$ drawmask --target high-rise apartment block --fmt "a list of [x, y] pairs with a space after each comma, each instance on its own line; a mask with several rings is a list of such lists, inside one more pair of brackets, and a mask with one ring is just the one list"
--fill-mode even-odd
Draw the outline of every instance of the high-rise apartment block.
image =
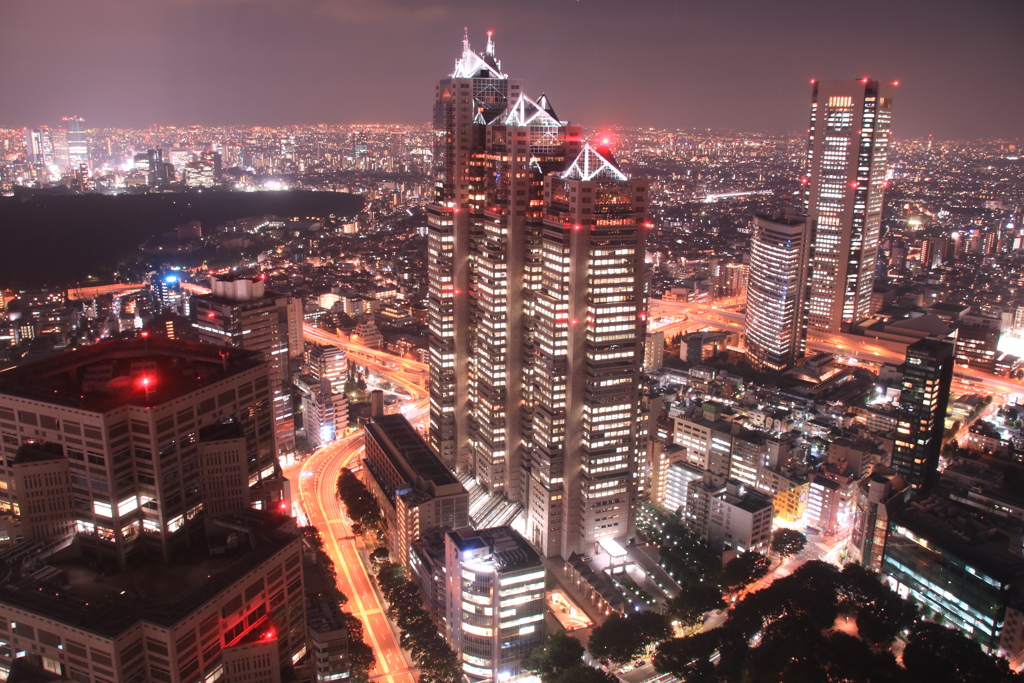
[[875, 274], [886, 175], [893, 93], [890, 85], [867, 79], [852, 81], [814, 82], [812, 99], [805, 190], [807, 213], [812, 225], [806, 308], [809, 330], [833, 333], [844, 331], [868, 316]]
[[803, 312], [810, 233], [809, 221], [805, 218], [770, 218], [766, 216], [755, 216], [753, 233], [750, 244], [750, 266], [747, 287], [746, 341], [748, 356], [752, 364], [760, 370], [782, 371], [790, 367], [804, 355], [806, 343], [806, 329], [803, 324]]
[[273, 420], [278, 455], [294, 450], [294, 429], [289, 362], [292, 323], [289, 319], [296, 311], [289, 298], [268, 292], [262, 279], [242, 277], [211, 277], [211, 294], [191, 297], [193, 323], [201, 340], [210, 343], [260, 351], [270, 366]]
[[464, 674], [470, 681], [490, 681], [516, 680], [524, 675], [522, 662], [533, 649], [543, 644], [545, 636], [545, 569], [541, 559], [520, 534], [508, 526], [477, 530], [467, 528], [446, 533], [446, 622], [449, 640], [460, 657]]
[[580, 128], [559, 120], [546, 96], [534, 100], [521, 94], [519, 84], [501, 72], [491, 39], [481, 56], [465, 41], [454, 74], [438, 83], [435, 108], [435, 201], [428, 209], [428, 249], [431, 394], [430, 445], [448, 467], [470, 473], [488, 492], [499, 493], [526, 509], [526, 536], [546, 555], [569, 555], [605, 537], [624, 537], [630, 530], [633, 504], [630, 484], [636, 457], [637, 394], [645, 328], [644, 234], [647, 198], [646, 182], [626, 178], [608, 149], [583, 145]]
[[944, 340], [924, 338], [907, 347], [897, 426], [892, 456], [892, 468], [914, 489], [928, 488], [935, 481], [944, 430], [944, 423], [952, 380], [954, 361], [954, 344]]

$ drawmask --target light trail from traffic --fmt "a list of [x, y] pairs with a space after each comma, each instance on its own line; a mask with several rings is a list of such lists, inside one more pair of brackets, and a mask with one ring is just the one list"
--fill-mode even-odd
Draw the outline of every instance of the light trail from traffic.
[[[342, 512], [342, 506], [337, 494], [337, 482], [342, 469], [358, 463], [363, 457], [364, 439], [362, 432], [356, 432], [319, 449], [303, 462], [298, 475], [298, 501], [309, 524], [317, 528], [324, 542], [324, 548], [336, 566], [339, 588], [349, 599], [347, 609], [363, 622], [366, 641], [373, 649], [376, 662], [371, 678], [389, 683], [416, 683], [415, 669], [402, 649], [395, 631], [386, 614], [386, 605], [364, 560], [366, 549], [361, 538], [354, 536]], [[403, 403], [402, 411], [412, 424], [423, 427], [429, 412], [429, 396], [423, 385], [427, 370], [424, 364], [358, 345], [310, 325], [304, 325], [304, 335], [307, 340], [339, 347], [359, 362], [402, 389], [412, 399]]]

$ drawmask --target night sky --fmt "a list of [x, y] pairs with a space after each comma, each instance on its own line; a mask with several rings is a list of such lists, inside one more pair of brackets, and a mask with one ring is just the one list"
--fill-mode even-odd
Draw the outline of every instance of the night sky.
[[531, 97], [547, 92], [560, 118], [599, 128], [611, 125], [728, 129], [743, 131], [798, 131], [806, 127], [810, 79], [870, 77], [901, 82], [895, 100], [893, 131], [898, 138], [1024, 138], [1024, 3], [1019, 0], [775, 0], [167, 0], [0, 0], [0, 127], [52, 124], [62, 115], [81, 114], [91, 126], [353, 123], [424, 123], [429, 120], [434, 82], [452, 71], [466, 24], [474, 47], [483, 50], [486, 29], [494, 30], [498, 57]]

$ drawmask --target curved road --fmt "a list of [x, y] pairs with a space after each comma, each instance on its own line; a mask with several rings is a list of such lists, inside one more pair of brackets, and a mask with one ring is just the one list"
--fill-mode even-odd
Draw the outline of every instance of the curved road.
[[[402, 650], [385, 612], [385, 604], [359, 554], [364, 548], [362, 540], [353, 536], [350, 526], [344, 518], [336, 487], [342, 469], [358, 463], [362, 457], [364, 446], [363, 433], [356, 432], [319, 449], [303, 462], [298, 476], [297, 499], [309, 523], [318, 529], [324, 541], [324, 549], [335, 563], [338, 579], [338, 587], [349, 599], [347, 609], [363, 622], [366, 642], [372, 647], [376, 660], [370, 679], [394, 683], [415, 683], [414, 669]], [[331, 333], [306, 325], [305, 336], [312, 341], [339, 346], [407, 392], [414, 400], [403, 405], [403, 412], [413, 424], [423, 423], [429, 409], [428, 393], [417, 382], [426, 371], [426, 365], [346, 342]]]

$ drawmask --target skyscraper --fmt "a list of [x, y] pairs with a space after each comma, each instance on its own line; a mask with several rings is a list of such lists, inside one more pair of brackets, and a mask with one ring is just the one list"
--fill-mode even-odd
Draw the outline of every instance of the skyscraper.
[[192, 296], [193, 323], [202, 341], [260, 351], [271, 366], [270, 379], [277, 450], [278, 454], [284, 454], [294, 450], [294, 430], [289, 363], [289, 314], [294, 310], [287, 297], [267, 292], [262, 279], [239, 277], [211, 277], [212, 294]]
[[428, 207], [428, 294], [431, 392], [430, 407], [430, 445], [446, 465], [454, 469], [466, 470], [470, 464], [468, 431], [469, 335], [455, 333], [468, 328], [470, 201], [478, 207], [483, 180], [480, 170], [470, 163], [474, 156], [483, 151], [483, 128], [477, 125], [497, 118], [519, 95], [520, 85], [502, 72], [489, 34], [486, 52], [481, 56], [471, 49], [467, 35], [463, 37], [462, 52], [451, 75], [437, 83], [433, 118], [435, 199]]
[[531, 389], [525, 397], [532, 409], [523, 465], [529, 476], [526, 537], [549, 556], [588, 552], [602, 539], [623, 538], [632, 531], [633, 500], [632, 474], [637, 465], [638, 392], [646, 329], [646, 286], [644, 269], [647, 181], [630, 180], [618, 169], [609, 149], [586, 146], [565, 172], [544, 177], [544, 217], [532, 224], [531, 250], [536, 256], [529, 283], [531, 293], [532, 363], [522, 381]]
[[892, 468], [914, 489], [928, 488], [935, 481], [944, 428], [944, 423], [952, 379], [954, 362], [954, 344], [948, 341], [924, 338], [908, 346], [906, 355], [896, 434], [892, 457]]
[[573, 552], [602, 537], [624, 537], [630, 527], [632, 501], [628, 483], [635, 459], [637, 392], [645, 326], [644, 231], [647, 183], [626, 178], [608, 150], [583, 146], [581, 128], [559, 120], [545, 94], [534, 100], [520, 93], [518, 84], [502, 73], [489, 35], [485, 54], [473, 53], [466, 38], [453, 75], [439, 82], [435, 110], [436, 199], [429, 209], [428, 251], [431, 391], [430, 445], [448, 467], [470, 473], [488, 492], [499, 493], [527, 510], [527, 538], [549, 556]]
[[847, 330], [868, 315], [875, 274], [887, 164], [892, 103], [892, 87], [878, 81], [862, 80], [814, 82], [813, 86], [805, 192], [808, 213], [813, 227], [808, 275], [807, 324], [810, 330], [834, 333]]
[[803, 300], [810, 232], [807, 218], [770, 218], [766, 216], [755, 216], [753, 233], [750, 245], [750, 265], [747, 292], [746, 341], [747, 353], [751, 363], [760, 370], [785, 370], [804, 354], [806, 331], [802, 323]]
[[26, 162], [31, 163], [49, 164], [53, 162], [53, 142], [49, 129], [44, 126], [37, 128], [29, 129], [25, 128]]
[[62, 118], [61, 127], [65, 134], [67, 146], [68, 164], [70, 168], [77, 169], [83, 164], [88, 168], [89, 162], [88, 142], [83, 128], [85, 120], [78, 116], [71, 116]]

